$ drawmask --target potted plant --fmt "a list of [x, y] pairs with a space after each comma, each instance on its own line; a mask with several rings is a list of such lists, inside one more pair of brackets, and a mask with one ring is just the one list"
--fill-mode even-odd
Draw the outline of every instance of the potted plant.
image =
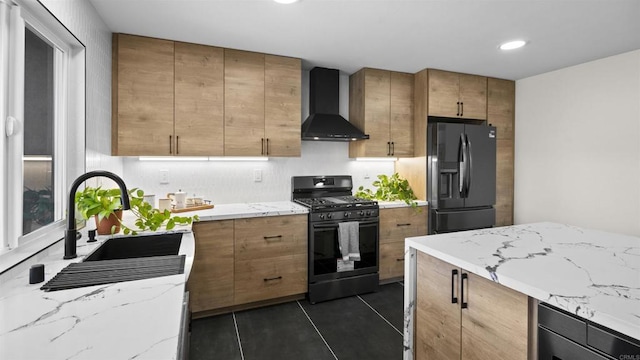
[[96, 222], [97, 232], [102, 235], [118, 233], [122, 228], [124, 234], [136, 235], [140, 231], [155, 231], [164, 225], [167, 230], [171, 230], [177, 225], [186, 225], [198, 220], [198, 216], [172, 216], [169, 210], [160, 211], [144, 200], [144, 191], [136, 188], [129, 190], [130, 210], [136, 217], [135, 224], [136, 229], [131, 228], [122, 222], [122, 213], [121, 192], [119, 188], [107, 189], [87, 187], [82, 191], [76, 192], [75, 199], [77, 209], [85, 220], [94, 215]]
[[407, 180], [400, 177], [398, 173], [394, 173], [391, 177], [383, 174], [377, 176], [378, 179], [371, 184], [378, 189], [374, 192], [361, 186], [360, 186], [355, 194], [356, 197], [367, 199], [374, 199], [386, 201], [393, 201], [402, 200], [413, 208], [417, 208], [416, 197]]

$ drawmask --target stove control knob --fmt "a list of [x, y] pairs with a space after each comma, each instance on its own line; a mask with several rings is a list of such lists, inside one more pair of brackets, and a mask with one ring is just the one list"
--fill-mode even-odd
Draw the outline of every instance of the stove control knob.
[[332, 218], [332, 214], [330, 213], [327, 214], [327, 219], [331, 219]]
[[345, 212], [344, 215], [345, 218], [347, 218], [351, 215], [350, 214], [349, 212]]
[[371, 215], [371, 211], [369, 209], [366, 213], [367, 216], [370, 216]]
[[319, 214], [319, 218], [322, 219], [326, 218], [325, 217], [325, 215], [323, 214]]
[[364, 216], [364, 211], [361, 210], [359, 213], [360, 216]]

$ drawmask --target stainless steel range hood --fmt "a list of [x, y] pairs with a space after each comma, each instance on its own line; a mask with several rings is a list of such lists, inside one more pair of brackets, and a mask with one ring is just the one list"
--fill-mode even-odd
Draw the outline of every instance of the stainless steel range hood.
[[349, 122], [339, 114], [339, 70], [316, 67], [310, 71], [309, 116], [302, 124], [302, 140], [339, 141], [349, 141], [369, 139], [369, 135], [364, 134], [362, 131]]

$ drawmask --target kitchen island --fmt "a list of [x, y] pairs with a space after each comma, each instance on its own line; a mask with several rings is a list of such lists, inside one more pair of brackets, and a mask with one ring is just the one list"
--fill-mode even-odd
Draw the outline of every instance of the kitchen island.
[[514, 290], [531, 298], [556, 307], [635, 339], [640, 339], [640, 238], [552, 223], [538, 223], [445, 234], [407, 238], [405, 244], [405, 271], [406, 279], [405, 294], [404, 359], [414, 359], [415, 354], [414, 333], [417, 282], [426, 282], [430, 279], [417, 278], [416, 266], [418, 255], [422, 253]]

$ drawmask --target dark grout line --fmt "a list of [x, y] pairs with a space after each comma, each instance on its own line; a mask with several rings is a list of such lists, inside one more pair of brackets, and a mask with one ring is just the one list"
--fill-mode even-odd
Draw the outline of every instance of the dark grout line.
[[335, 354], [323, 336], [303, 307], [297, 299], [296, 302], [316, 331], [321, 338], [324, 343], [327, 347], [336, 360], [338, 360], [337, 356]]
[[368, 303], [358, 295], [357, 296], [358, 300], [359, 299], [373, 311], [381, 318], [390, 326], [402, 336], [404, 336], [403, 332], [401, 332], [393, 325], [381, 314]]
[[241, 342], [240, 336], [238, 328], [236, 319], [235, 312], [231, 312], [233, 317], [235, 330], [238, 342], [241, 358], [243, 360], [244, 360], [244, 357]]

